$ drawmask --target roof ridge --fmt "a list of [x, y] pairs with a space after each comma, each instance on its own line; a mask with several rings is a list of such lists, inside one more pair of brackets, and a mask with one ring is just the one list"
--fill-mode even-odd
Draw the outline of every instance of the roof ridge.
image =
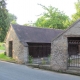
[[[18, 25], [14, 24], [16, 25], [12, 25], [12, 26], [15, 31], [21, 42], [28, 42], [39, 43], [51, 43], [51, 41], [54, 37], [63, 32], [62, 30], [58, 30], [50, 29], [40, 28], [42, 29], [35, 27], [30, 27], [26, 28], [25, 25], [24, 27], [20, 27], [24, 25], [21, 25], [17, 24]], [[23, 44], [24, 46], [24, 43]], [[25, 44], [26, 44], [27, 43], [25, 43]]]
[[46, 29], [50, 30], [48, 29], [53, 30], [62, 30], [64, 29], [60, 29], [50, 28], [45, 28], [33, 26], [28, 26], [17, 24], [11, 24], [14, 25], [18, 25], [23, 27], [27, 27], [40, 29]]
[[77, 20], [70, 26], [65, 30], [63, 31], [65, 32], [63, 32], [56, 37], [51, 41], [53, 41], [59, 37], [71, 28], [77, 23], [80, 21], [80, 19]]

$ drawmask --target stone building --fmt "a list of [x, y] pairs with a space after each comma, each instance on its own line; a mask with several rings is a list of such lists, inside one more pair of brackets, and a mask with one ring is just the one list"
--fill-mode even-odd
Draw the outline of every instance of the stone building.
[[64, 31], [60, 30], [52, 29], [41, 28], [31, 27], [19, 25], [11, 25], [7, 33], [7, 35], [5, 39], [6, 52], [7, 56], [12, 57], [16, 60], [21, 63], [25, 63], [28, 62], [28, 57], [31, 56], [36, 59], [36, 58], [40, 58], [47, 57], [50, 55], [51, 51], [51, 40], [57, 36]]
[[78, 20], [66, 30], [62, 33], [59, 35], [54, 39], [53, 40], [51, 44], [51, 68], [54, 70], [65, 70], [69, 68], [69, 67], [73, 67], [80, 68], [80, 19]]

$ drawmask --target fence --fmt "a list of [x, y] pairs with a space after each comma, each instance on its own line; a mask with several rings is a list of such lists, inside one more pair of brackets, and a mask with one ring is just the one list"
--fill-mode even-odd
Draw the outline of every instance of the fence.
[[68, 61], [68, 66], [71, 67], [80, 67], [80, 54], [76, 55], [70, 55]]

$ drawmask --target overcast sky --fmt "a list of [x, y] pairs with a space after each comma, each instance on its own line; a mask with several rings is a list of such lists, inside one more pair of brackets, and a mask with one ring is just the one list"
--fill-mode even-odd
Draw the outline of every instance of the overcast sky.
[[17, 19], [17, 23], [20, 24], [24, 24], [32, 21], [33, 22], [39, 17], [37, 16], [44, 12], [44, 9], [40, 6], [37, 4], [41, 4], [46, 6], [46, 7], [51, 5], [52, 6], [57, 8], [61, 11], [63, 11], [66, 15], [70, 16], [74, 13], [75, 13], [74, 1], [75, 2], [77, 2], [77, 0], [7, 0], [7, 8], [9, 11], [11, 13], [15, 15], [16, 15]]

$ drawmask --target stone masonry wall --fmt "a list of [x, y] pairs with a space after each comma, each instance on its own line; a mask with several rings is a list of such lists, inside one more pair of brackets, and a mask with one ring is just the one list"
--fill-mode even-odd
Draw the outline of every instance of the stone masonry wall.
[[10, 26], [9, 32], [7, 34], [5, 46], [6, 48], [6, 53], [8, 57], [9, 55], [9, 41], [13, 41], [13, 51], [12, 49], [13, 53], [13, 58], [20, 63], [23, 63], [27, 62], [27, 53], [28, 55], [27, 47], [24, 47], [19, 40], [13, 28], [11, 27]]
[[51, 68], [54, 70], [66, 70], [67, 69], [68, 55], [68, 43], [67, 38], [70, 37], [80, 37], [80, 19], [77, 23], [76, 21], [76, 25], [75, 23], [73, 26], [60, 36], [54, 40], [52, 41], [51, 48]]
[[64, 39], [63, 36], [62, 36], [60, 37], [56, 40], [53, 42], [52, 41], [51, 50], [51, 65], [52, 69], [57, 70], [66, 70], [67, 68], [67, 57], [68, 59], [67, 50], [67, 41], [66, 36]]

